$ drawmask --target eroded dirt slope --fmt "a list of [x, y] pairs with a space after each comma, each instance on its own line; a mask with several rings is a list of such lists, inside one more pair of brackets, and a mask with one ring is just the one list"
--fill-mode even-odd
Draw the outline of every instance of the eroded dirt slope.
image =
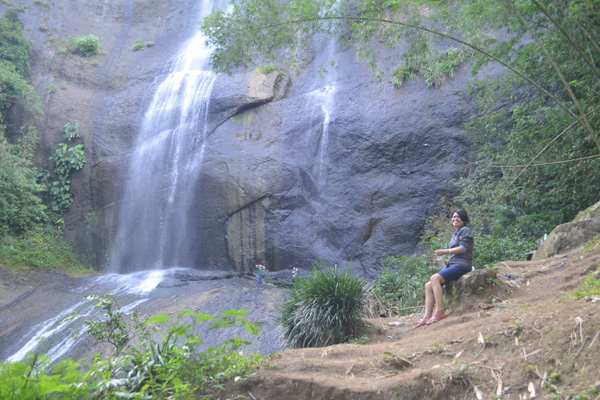
[[600, 266], [600, 243], [545, 260], [532, 262], [505, 262], [498, 264], [498, 279], [489, 281], [487, 287], [476, 290], [476, 294], [459, 296], [455, 299], [448, 318], [428, 327], [413, 329], [420, 316], [413, 315], [400, 318], [368, 320], [369, 344], [345, 344], [322, 348], [289, 350], [273, 356], [271, 361], [252, 378], [229, 384], [226, 398], [277, 399], [295, 400], [314, 399], [332, 400], [337, 399], [501, 399], [556, 398], [600, 399], [600, 298], [567, 299], [566, 295], [574, 291], [592, 271]]

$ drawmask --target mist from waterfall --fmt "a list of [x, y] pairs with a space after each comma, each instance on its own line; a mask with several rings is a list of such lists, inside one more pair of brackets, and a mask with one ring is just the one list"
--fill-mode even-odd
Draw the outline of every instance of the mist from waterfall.
[[[188, 215], [195, 201], [201, 200], [202, 194], [199, 190], [199, 178], [206, 144], [208, 107], [212, 88], [217, 76], [206, 66], [211, 50], [205, 46], [205, 37], [199, 32], [186, 43], [172, 64], [169, 75], [159, 86], [144, 116], [129, 162], [123, 200], [120, 205], [114, 247], [110, 262], [112, 271], [125, 272], [176, 267], [191, 267], [198, 229], [190, 225]], [[204, 1], [200, 17], [207, 15], [213, 8], [213, 2]]]

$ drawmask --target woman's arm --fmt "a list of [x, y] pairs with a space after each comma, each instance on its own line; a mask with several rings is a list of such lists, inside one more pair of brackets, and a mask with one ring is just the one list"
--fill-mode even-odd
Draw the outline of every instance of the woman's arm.
[[447, 255], [462, 254], [465, 252], [462, 247], [458, 246], [460, 247], [456, 247], [449, 249], [439, 249], [434, 251], [435, 256]]

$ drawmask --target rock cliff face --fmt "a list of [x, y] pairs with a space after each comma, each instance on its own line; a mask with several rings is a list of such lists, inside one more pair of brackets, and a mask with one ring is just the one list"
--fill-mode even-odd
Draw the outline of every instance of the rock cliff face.
[[[370, 70], [355, 63], [352, 51], [330, 51], [330, 45], [316, 46], [306, 57], [304, 66], [294, 74], [276, 71], [264, 75], [256, 72], [217, 76], [210, 101], [205, 154], [200, 181], [188, 183], [197, 198], [189, 217], [197, 244], [187, 266], [198, 268], [220, 268], [250, 271], [258, 260], [273, 269], [310, 266], [313, 261], [323, 260], [329, 264], [352, 262], [353, 267], [367, 274], [377, 268], [377, 259], [390, 254], [412, 254], [426, 219], [441, 197], [448, 194], [447, 182], [455, 177], [469, 151], [469, 142], [461, 128], [472, 110], [465, 92], [467, 74], [462, 70], [438, 88], [430, 88], [417, 79], [396, 90], [387, 82], [377, 83]], [[107, 263], [113, 247], [129, 154], [146, 108], [180, 45], [195, 32], [198, 12], [194, 1], [115, 0], [98, 2], [57, 0], [44, 5], [30, 1], [14, 2], [31, 6], [22, 17], [34, 46], [33, 83], [47, 103], [38, 163], [42, 165], [60, 140], [64, 123], [79, 120], [89, 163], [73, 179], [74, 204], [66, 219], [66, 234], [82, 256], [89, 256], [99, 265]], [[59, 40], [90, 33], [99, 37], [104, 54], [87, 59], [59, 54]], [[319, 70], [333, 56], [339, 68], [320, 80]], [[139, 51], [130, 50], [136, 38], [156, 43]], [[12, 116], [15, 124], [27, 117], [17, 109]]]

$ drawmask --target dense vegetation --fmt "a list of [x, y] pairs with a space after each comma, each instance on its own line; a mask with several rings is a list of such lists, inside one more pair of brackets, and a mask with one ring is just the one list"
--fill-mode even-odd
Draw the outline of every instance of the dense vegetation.
[[[62, 238], [62, 215], [71, 204], [68, 176], [71, 170], [81, 168], [86, 158], [81, 144], [69, 148], [62, 143], [53, 158], [54, 172], [42, 174], [40, 170], [34, 167], [31, 161], [38, 142], [38, 129], [35, 124], [43, 115], [41, 100], [30, 83], [29, 43], [23, 35], [23, 26], [18, 17], [24, 8], [8, 10], [0, 19], [0, 100], [0, 264], [12, 269], [33, 268], [80, 270], [82, 265]], [[18, 104], [22, 105], [32, 114], [32, 122], [19, 128], [18, 140], [13, 143], [7, 141], [5, 120], [8, 110]]]
[[[362, 0], [236, 0], [228, 11], [217, 11], [201, 22], [202, 29], [215, 49], [210, 60], [215, 68], [230, 72], [241, 66], [246, 67], [255, 62], [270, 62], [295, 68], [297, 56], [316, 33], [336, 36], [341, 46], [353, 46], [359, 59], [367, 63], [381, 80], [400, 87], [406, 79], [423, 77], [429, 85], [440, 85], [463, 63], [468, 62], [475, 74], [491, 62], [502, 67], [502, 71], [473, 85], [471, 93], [480, 110], [467, 126], [477, 153], [476, 160], [465, 160], [465, 174], [454, 183], [457, 195], [447, 201], [470, 211], [477, 237], [476, 266], [481, 267], [498, 260], [523, 258], [542, 236], [558, 224], [569, 221], [577, 212], [600, 200], [600, 187], [595, 180], [600, 176], [599, 98], [600, 74], [597, 66], [600, 59], [600, 3], [592, 0], [534, 0], [530, 2], [481, 0], [467, 1], [392, 0], [381, 2]], [[439, 218], [432, 218], [423, 242], [434, 247], [447, 243], [451, 207], [441, 204]]]

